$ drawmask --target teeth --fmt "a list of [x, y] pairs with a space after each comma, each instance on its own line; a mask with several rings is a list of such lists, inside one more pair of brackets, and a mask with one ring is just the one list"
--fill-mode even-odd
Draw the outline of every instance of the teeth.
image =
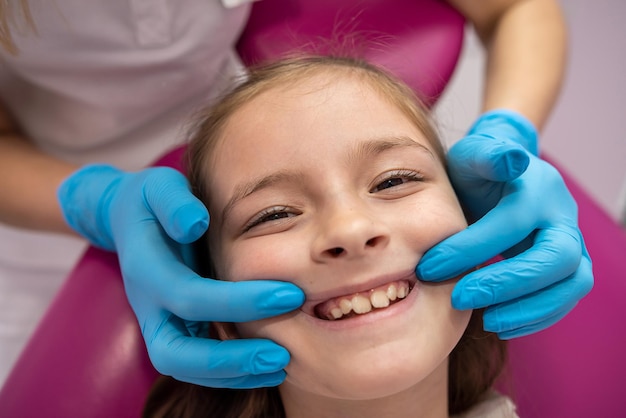
[[342, 317], [343, 315], [343, 314], [340, 308], [333, 308], [331, 311], [331, 315], [332, 315], [334, 319], [338, 319]]
[[372, 309], [372, 304], [368, 298], [364, 296], [360, 295], [356, 295], [351, 299], [353, 311], [358, 314], [369, 313]]
[[315, 309], [316, 313], [318, 317], [330, 320], [337, 320], [347, 316], [355, 314], [359, 315], [368, 313], [375, 309], [383, 309], [400, 300], [406, 298], [410, 291], [410, 286], [407, 280], [398, 281], [376, 289], [372, 289], [369, 293], [360, 293], [350, 296], [345, 296], [330, 300], [319, 305]]
[[375, 308], [383, 308], [389, 306], [390, 302], [390, 298], [388, 297], [386, 292], [382, 291], [379, 290], [372, 293], [370, 297], [371, 305]]
[[352, 310], [352, 303], [350, 300], [346, 299], [342, 299], [339, 304], [341, 311], [343, 314], [347, 314], [351, 312]]

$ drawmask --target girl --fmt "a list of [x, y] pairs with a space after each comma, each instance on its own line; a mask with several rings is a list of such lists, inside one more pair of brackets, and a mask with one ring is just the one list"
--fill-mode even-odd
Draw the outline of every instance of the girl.
[[[212, 217], [208, 232], [197, 246], [200, 274], [234, 282], [269, 279], [294, 283], [305, 292], [306, 301], [300, 310], [280, 316], [246, 323], [215, 323], [207, 334], [223, 338], [268, 338], [286, 347], [291, 356], [285, 381], [279, 387], [247, 390], [210, 389], [165, 378], [155, 386], [146, 407], [145, 416], [274, 417], [379, 417], [516, 416], [511, 402], [490, 390], [505, 361], [505, 343], [482, 329], [481, 312], [453, 310], [449, 299], [457, 279], [437, 284], [418, 281], [414, 267], [431, 246], [468, 226], [446, 173], [444, 151], [422, 105], [410, 89], [384, 72], [361, 61], [343, 58], [308, 57], [284, 60], [253, 71], [249, 78], [203, 115], [194, 131], [189, 149], [189, 178], [196, 194], [207, 206]], [[233, 301], [225, 300], [223, 310]]]

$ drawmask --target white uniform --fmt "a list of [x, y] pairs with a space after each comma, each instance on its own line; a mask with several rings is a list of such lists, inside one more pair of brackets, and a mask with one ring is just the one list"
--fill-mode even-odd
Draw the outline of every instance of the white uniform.
[[482, 401], [475, 405], [469, 410], [462, 414], [453, 416], [450, 418], [519, 418], [515, 405], [509, 397], [502, 395], [492, 389]]
[[[232, 48], [245, 22], [249, 8], [235, 5], [241, 1], [199, 0], [29, 0], [37, 34], [15, 30], [15, 40], [20, 51], [18, 57], [0, 52], [0, 99], [27, 135], [44, 151], [73, 163], [106, 162], [127, 170], [139, 169], [182, 141], [182, 126], [193, 110], [206, 103], [242, 68]], [[60, 235], [29, 232], [0, 224], [0, 384], [4, 381], [14, 361], [54, 295], [86, 246], [83, 240]]]

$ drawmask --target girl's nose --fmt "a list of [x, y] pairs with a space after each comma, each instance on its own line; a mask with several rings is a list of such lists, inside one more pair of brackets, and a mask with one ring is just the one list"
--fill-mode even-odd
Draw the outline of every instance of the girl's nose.
[[321, 261], [356, 258], [373, 254], [385, 248], [389, 242], [390, 236], [387, 224], [366, 208], [353, 205], [347, 206], [336, 204], [332, 209], [319, 214], [323, 219], [316, 227], [317, 236], [315, 238], [312, 249], [314, 259]]

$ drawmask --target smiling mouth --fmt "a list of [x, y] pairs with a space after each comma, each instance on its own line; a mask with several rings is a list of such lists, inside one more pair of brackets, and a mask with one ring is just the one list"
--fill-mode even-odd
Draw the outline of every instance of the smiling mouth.
[[320, 319], [333, 321], [347, 319], [355, 316], [362, 315], [378, 310], [384, 309], [406, 298], [412, 289], [411, 283], [407, 280], [398, 280], [370, 290], [366, 292], [359, 292], [354, 294], [337, 297], [321, 303], [315, 306], [314, 310], [315, 316]]

